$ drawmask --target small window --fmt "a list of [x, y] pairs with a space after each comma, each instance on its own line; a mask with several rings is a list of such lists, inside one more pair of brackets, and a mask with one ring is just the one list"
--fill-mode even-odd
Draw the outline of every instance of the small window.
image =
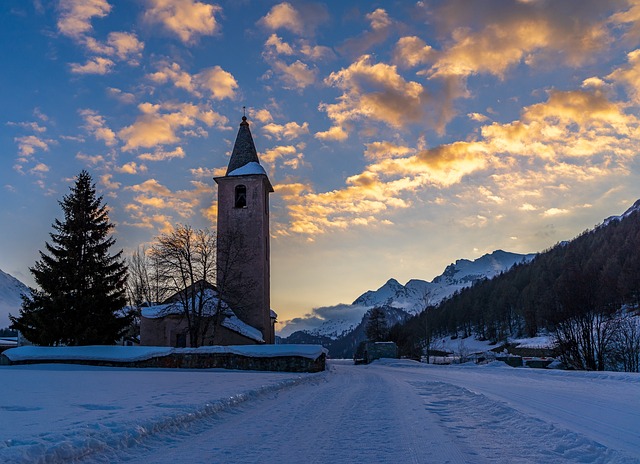
[[186, 347], [187, 337], [186, 333], [181, 333], [183, 334], [176, 334], [176, 340], [175, 347], [178, 348], [184, 348]]
[[242, 185], [239, 185], [235, 187], [235, 208], [246, 208], [247, 206], [247, 195], [246, 186]]

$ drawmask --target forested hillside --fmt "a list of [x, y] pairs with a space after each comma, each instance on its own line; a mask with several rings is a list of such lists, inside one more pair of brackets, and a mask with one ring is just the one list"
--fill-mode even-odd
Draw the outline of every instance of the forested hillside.
[[[571, 367], [591, 369], [617, 368], [637, 371], [640, 338], [636, 318], [629, 317], [640, 308], [640, 200], [622, 216], [609, 219], [595, 229], [585, 232], [570, 242], [563, 242], [541, 253], [529, 263], [516, 265], [510, 270], [490, 280], [482, 280], [413, 318], [404, 325], [393, 329], [392, 336], [401, 344], [405, 354], [413, 354], [428, 345], [432, 337], [449, 335], [501, 341], [510, 336], [534, 336], [543, 330], [555, 334], [562, 357]], [[624, 359], [625, 353], [613, 354], [613, 347], [619, 347], [620, 343], [628, 343], [628, 349], [637, 352]]]

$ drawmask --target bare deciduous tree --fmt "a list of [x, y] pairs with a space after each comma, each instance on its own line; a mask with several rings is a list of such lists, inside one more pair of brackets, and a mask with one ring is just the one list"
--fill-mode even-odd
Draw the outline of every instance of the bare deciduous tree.
[[150, 255], [154, 260], [158, 285], [168, 292], [176, 295], [176, 303], [180, 306], [187, 324], [190, 346], [195, 347], [211, 342], [219, 317], [223, 316], [221, 310], [222, 300], [212, 290], [211, 283], [216, 281], [216, 239], [214, 233], [206, 229], [194, 229], [186, 225], [179, 225], [172, 232], [158, 236], [151, 248]]
[[156, 259], [145, 246], [136, 249], [129, 258], [127, 263], [129, 268], [128, 293], [128, 297], [130, 305], [135, 307], [139, 307], [146, 304], [157, 304], [164, 300], [169, 296], [166, 289], [160, 285], [159, 278], [159, 270], [155, 263]]

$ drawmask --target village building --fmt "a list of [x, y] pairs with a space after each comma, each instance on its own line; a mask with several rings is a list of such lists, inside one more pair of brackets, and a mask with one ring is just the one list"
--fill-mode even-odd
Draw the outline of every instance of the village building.
[[[211, 292], [207, 296], [209, 303], [207, 316], [221, 323], [211, 325], [211, 337], [205, 337], [207, 344], [228, 345], [275, 343], [275, 324], [277, 315], [270, 309], [270, 245], [269, 222], [269, 194], [274, 191], [266, 172], [260, 163], [247, 119], [243, 115], [225, 176], [213, 178], [218, 186], [217, 251], [217, 278], [215, 286], [208, 283], [201, 283], [201, 291]], [[151, 346], [189, 346], [187, 324], [178, 297], [174, 295], [162, 304], [142, 309], [140, 325], [140, 344]]]

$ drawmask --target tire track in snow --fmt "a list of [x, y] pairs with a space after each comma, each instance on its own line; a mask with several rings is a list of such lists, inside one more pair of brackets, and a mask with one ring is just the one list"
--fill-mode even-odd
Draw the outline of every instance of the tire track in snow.
[[625, 464], [638, 463], [636, 459], [623, 455], [572, 431], [568, 431], [535, 417], [529, 416], [498, 401], [493, 400], [482, 394], [472, 392], [462, 387], [439, 381], [410, 382], [423, 398], [427, 410], [438, 416], [442, 425], [453, 432], [457, 439], [474, 447], [481, 456], [493, 463], [527, 463], [550, 462], [559, 463], [570, 462], [602, 464]]

